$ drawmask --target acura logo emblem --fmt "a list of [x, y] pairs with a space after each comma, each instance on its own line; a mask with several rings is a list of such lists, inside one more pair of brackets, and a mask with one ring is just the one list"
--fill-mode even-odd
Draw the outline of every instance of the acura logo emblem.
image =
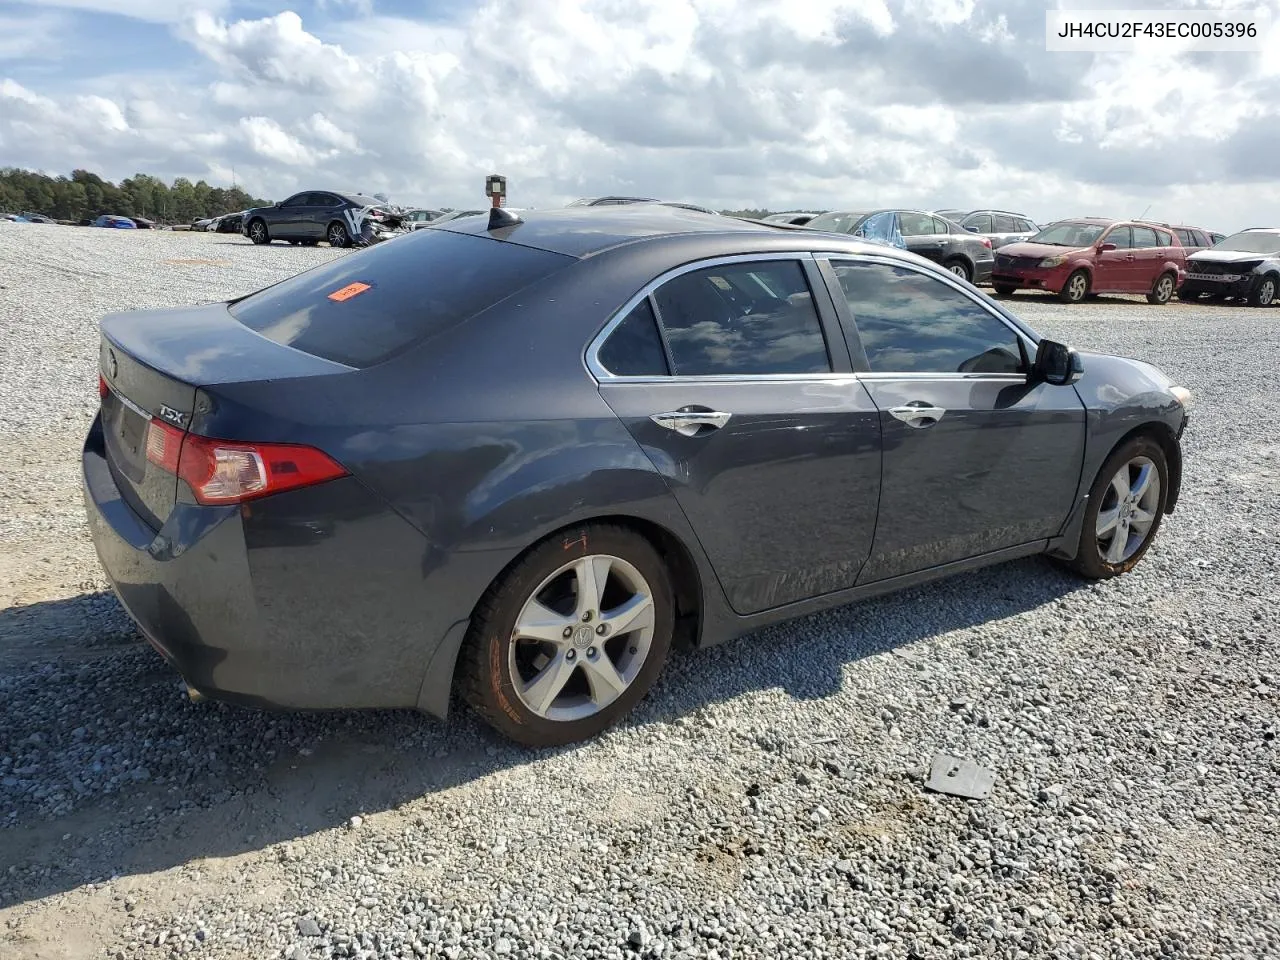
[[117, 359], [113, 351], [109, 349], [108, 352], [108, 372], [111, 379], [113, 380], [117, 377], [118, 371], [118, 366]]

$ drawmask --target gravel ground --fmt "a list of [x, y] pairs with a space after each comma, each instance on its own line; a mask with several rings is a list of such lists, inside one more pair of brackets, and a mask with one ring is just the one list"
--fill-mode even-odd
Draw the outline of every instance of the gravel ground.
[[[1020, 562], [791, 623], [711, 651], [680, 655], [631, 722], [588, 745], [532, 754], [504, 744], [461, 711], [447, 724], [405, 713], [271, 714], [186, 702], [176, 677], [135, 635], [102, 580], [84, 530], [77, 478], [77, 446], [95, 407], [96, 321], [106, 311], [227, 298], [341, 253], [326, 249], [254, 248], [237, 237], [0, 225], [0, 754], [0, 955], [8, 960], [61, 957], [165, 958], [620, 957], [1259, 957], [1280, 955], [1280, 761], [1277, 753], [1280, 609], [1280, 443], [1265, 417], [1280, 394], [1280, 373], [1265, 350], [1280, 312], [1107, 298], [1075, 308], [1019, 296], [1016, 307], [1043, 331], [1081, 347], [1150, 358], [1196, 392], [1182, 503], [1135, 574], [1103, 584], [1081, 584], [1041, 561]], [[936, 749], [975, 759], [998, 773], [991, 798], [973, 802], [923, 791], [924, 771]]]

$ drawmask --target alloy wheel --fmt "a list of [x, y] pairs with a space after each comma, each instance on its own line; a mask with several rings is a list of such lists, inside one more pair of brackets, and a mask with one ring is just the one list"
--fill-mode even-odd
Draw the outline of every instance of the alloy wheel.
[[1148, 539], [1160, 511], [1161, 485], [1159, 472], [1154, 462], [1146, 456], [1138, 456], [1121, 466], [1106, 488], [1097, 516], [1096, 533], [1099, 554], [1106, 563], [1114, 565], [1122, 563], [1134, 556]]
[[968, 280], [968, 270], [962, 263], [953, 263], [947, 268], [951, 273], [963, 279]]
[[1087, 292], [1088, 282], [1087, 277], [1082, 273], [1076, 273], [1068, 280], [1068, 293], [1070, 298], [1074, 303], [1083, 300]]
[[266, 227], [260, 222], [255, 222], [251, 227], [251, 238], [253, 242], [261, 244], [265, 241], [266, 233]]
[[516, 696], [527, 709], [546, 720], [578, 721], [604, 710], [628, 689], [643, 667], [654, 639], [655, 611], [652, 589], [636, 567], [621, 558], [607, 555], [590, 555], [564, 564], [543, 581], [524, 604], [516, 620], [508, 650], [508, 664]]
[[329, 228], [328, 239], [331, 246], [338, 247], [343, 247], [346, 243], [346, 232], [339, 224], [335, 224]]
[[1155, 291], [1156, 296], [1159, 303], [1167, 302], [1172, 296], [1174, 289], [1174, 282], [1172, 278], [1166, 274], [1161, 277], [1157, 283]]
[[1269, 306], [1275, 298], [1275, 282], [1270, 278], [1265, 278], [1259, 288], [1257, 296], [1257, 301], [1260, 306]]

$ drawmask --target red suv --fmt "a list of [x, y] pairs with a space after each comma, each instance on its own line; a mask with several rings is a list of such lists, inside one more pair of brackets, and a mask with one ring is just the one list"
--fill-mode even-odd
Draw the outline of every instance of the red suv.
[[997, 250], [991, 280], [996, 294], [1009, 295], [1019, 288], [1051, 291], [1068, 303], [1080, 302], [1089, 293], [1144, 293], [1152, 304], [1167, 303], [1185, 276], [1187, 252], [1170, 230], [1146, 223], [1095, 218], [1084, 218], [1049, 224], [1028, 241], [1007, 244]]

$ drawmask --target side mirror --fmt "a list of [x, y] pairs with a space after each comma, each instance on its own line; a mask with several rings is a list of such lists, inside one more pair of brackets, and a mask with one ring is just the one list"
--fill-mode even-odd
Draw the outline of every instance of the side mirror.
[[1032, 369], [1032, 380], [1053, 385], [1070, 385], [1078, 381], [1083, 373], [1083, 366], [1077, 351], [1067, 345], [1043, 338], [1038, 346]]
[[1105, 242], [1098, 245], [1097, 249], [1099, 253], [1109, 252], [1118, 249], [1116, 244], [1112, 242]]

